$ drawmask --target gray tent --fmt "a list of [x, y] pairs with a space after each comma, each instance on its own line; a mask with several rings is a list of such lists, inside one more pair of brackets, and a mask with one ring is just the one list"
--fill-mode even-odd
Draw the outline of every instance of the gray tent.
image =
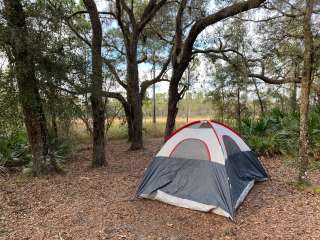
[[267, 174], [262, 165], [250, 149], [241, 138], [233, 129], [215, 121], [195, 121], [179, 129], [172, 134], [151, 162], [146, 171], [138, 188], [137, 196], [144, 198], [158, 200], [170, 204], [182, 207], [208, 212], [213, 212], [234, 219], [236, 209], [242, 202], [256, 181], [263, 181], [267, 179]]

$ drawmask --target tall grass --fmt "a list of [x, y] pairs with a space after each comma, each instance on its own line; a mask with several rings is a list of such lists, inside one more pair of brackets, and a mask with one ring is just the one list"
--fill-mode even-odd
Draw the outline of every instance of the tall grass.
[[[164, 132], [166, 123], [166, 118], [162, 117], [157, 117], [156, 122], [157, 123], [153, 123], [153, 122], [151, 117], [145, 117], [143, 120], [143, 133], [145, 137], [156, 138], [160, 138], [164, 136]], [[123, 120], [115, 119], [110, 127], [107, 132], [107, 138], [110, 140], [123, 139], [127, 139], [127, 125], [123, 123]], [[74, 137], [76, 142], [83, 143], [91, 143], [91, 138], [83, 123], [79, 121], [75, 121], [71, 129], [71, 133]], [[188, 122], [186, 118], [178, 117], [176, 120], [176, 129], [184, 125], [189, 122], [201, 119], [210, 119], [210, 116], [195, 116], [188, 119]]]

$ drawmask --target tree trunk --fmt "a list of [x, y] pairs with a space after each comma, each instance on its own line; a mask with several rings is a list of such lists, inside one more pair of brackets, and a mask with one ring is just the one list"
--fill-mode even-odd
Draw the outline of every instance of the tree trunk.
[[8, 28], [10, 36], [9, 38], [10, 44], [14, 58], [15, 71], [19, 92], [19, 99], [21, 103], [23, 111], [25, 124], [29, 143], [31, 147], [33, 166], [33, 171], [34, 175], [38, 176], [52, 169], [58, 170], [53, 158], [51, 159], [50, 164], [47, 164], [48, 144], [48, 133], [46, 121], [39, 91], [39, 84], [35, 74], [35, 67], [32, 45], [28, 37], [29, 35], [26, 25], [25, 15], [20, 1], [16, 0], [4, 0], [5, 16], [7, 20]]
[[297, 84], [298, 83], [294, 82], [292, 84], [292, 90], [290, 98], [290, 103], [292, 113], [293, 112], [297, 112]]
[[223, 82], [223, 85], [221, 89], [221, 106], [219, 107], [221, 112], [220, 113], [221, 118], [220, 121], [223, 122], [224, 122], [224, 118], [225, 104], [225, 98], [224, 87], [225, 87]]
[[304, 36], [304, 54], [303, 75], [301, 83], [300, 111], [300, 126], [299, 149], [299, 164], [300, 164], [298, 180], [301, 181], [306, 181], [306, 174], [308, 166], [308, 144], [309, 146], [308, 131], [309, 126], [308, 122], [309, 104], [310, 91], [312, 80], [313, 58], [312, 54], [313, 48], [313, 41], [311, 29], [311, 19], [313, 8], [313, 0], [306, 0], [306, 5], [304, 18], [303, 22]]
[[[168, 109], [167, 116], [165, 132], [165, 137], [168, 137], [173, 131], [175, 127], [176, 117], [176, 116], [178, 112], [178, 108], [177, 106], [180, 99], [179, 93], [178, 90], [178, 83], [182, 75], [179, 77], [180, 74], [174, 72], [171, 78], [171, 80], [169, 88]], [[179, 79], [178, 81], [176, 80]]]
[[[153, 121], [152, 119], [153, 124], [156, 124], [156, 84], [154, 84], [152, 85], [153, 95], [153, 114], [152, 112], [153, 119], [152, 117]], [[153, 60], [153, 79], [155, 79], [156, 75], [155, 63]]]
[[241, 131], [241, 109], [240, 94], [240, 86], [238, 86], [237, 89], [237, 103], [236, 112], [237, 116], [236, 114], [237, 118], [237, 129], [240, 133]]
[[128, 142], [132, 142], [133, 133], [131, 132], [133, 132], [132, 119], [131, 113], [129, 108], [131, 107], [129, 106], [124, 106], [124, 108], [126, 119], [128, 130]]
[[56, 139], [58, 138], [58, 131], [57, 122], [57, 118], [54, 110], [51, 114], [51, 118], [52, 136], [55, 140]]
[[[291, 93], [290, 100], [291, 111], [293, 112], [297, 112], [297, 84], [298, 83], [294, 82], [292, 84], [292, 89]], [[294, 67], [294, 79], [297, 79], [299, 76], [299, 66], [297, 62]]]
[[51, 128], [49, 132], [49, 136], [51, 136], [54, 140], [55, 141], [58, 137], [58, 132], [57, 119], [56, 106], [56, 102], [57, 96], [53, 85], [50, 84], [49, 86], [48, 101], [49, 109], [51, 120]]
[[256, 93], [258, 98], [260, 109], [261, 115], [264, 116], [265, 112], [264, 105], [261, 97], [260, 94], [259, 87], [258, 89], [257, 83], [255, 78], [253, 78], [253, 80], [255, 88]]
[[103, 98], [103, 88], [102, 65], [101, 49], [102, 43], [102, 29], [98, 11], [95, 2], [92, 0], [83, 0], [86, 7], [90, 16], [91, 23], [92, 29], [92, 45], [91, 49], [92, 53], [92, 70], [91, 97], [90, 97], [92, 109], [93, 119], [93, 152], [92, 167], [98, 167], [103, 166], [107, 164], [105, 156], [105, 108]]
[[143, 149], [143, 137], [142, 130], [143, 120], [142, 105], [142, 101], [140, 96], [139, 75], [138, 70], [137, 53], [138, 35], [133, 34], [130, 43], [128, 43], [127, 54], [127, 94], [128, 102], [130, 106], [131, 118], [132, 125], [131, 140], [131, 144], [130, 149], [134, 150]]

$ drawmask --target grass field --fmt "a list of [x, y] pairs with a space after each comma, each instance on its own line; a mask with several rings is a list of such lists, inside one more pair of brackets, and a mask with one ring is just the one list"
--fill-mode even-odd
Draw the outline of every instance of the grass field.
[[[152, 118], [144, 118], [143, 123], [143, 132], [145, 137], [163, 137], [166, 123], [166, 118], [162, 117], [157, 118], [155, 125], [152, 121]], [[107, 139], [123, 139], [127, 138], [127, 126], [121, 120], [115, 119], [107, 132]], [[90, 136], [84, 125], [82, 121], [75, 121], [71, 129], [72, 134], [71, 135], [75, 136], [77, 142], [85, 143], [89, 143], [91, 141]], [[176, 122], [176, 127], [178, 128], [186, 124], [187, 122], [186, 118], [177, 117]], [[189, 117], [188, 122], [193, 122], [191, 121], [206, 119], [210, 119], [210, 116], [199, 116], [195, 117]]]

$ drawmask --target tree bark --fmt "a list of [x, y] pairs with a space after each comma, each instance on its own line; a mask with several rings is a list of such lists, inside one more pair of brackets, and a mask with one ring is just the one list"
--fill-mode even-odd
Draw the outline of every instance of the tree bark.
[[127, 123], [128, 131], [128, 142], [132, 142], [133, 136], [133, 131], [132, 120], [132, 116], [130, 110], [130, 106], [127, 104], [123, 105], [123, 106], [125, 113]]
[[175, 127], [176, 118], [178, 111], [178, 107], [177, 107], [180, 100], [180, 95], [178, 89], [179, 80], [177, 79], [181, 79], [183, 72], [178, 72], [176, 71], [178, 70], [174, 71], [172, 76], [171, 79], [169, 87], [168, 107], [166, 124], [165, 133], [165, 137], [168, 137], [173, 131]]
[[[293, 112], [297, 112], [297, 84], [298, 83], [294, 82], [292, 84], [292, 89], [291, 93], [290, 100], [291, 111]], [[298, 79], [299, 75], [299, 66], [297, 62], [294, 67], [294, 78], [297, 79]]]
[[297, 112], [297, 84], [298, 83], [294, 82], [292, 83], [292, 87], [290, 99], [291, 112]]
[[48, 135], [47, 124], [39, 91], [39, 84], [35, 74], [34, 50], [32, 49], [33, 43], [30, 42], [29, 33], [27, 29], [25, 16], [23, 8], [19, 0], [5, 0], [4, 3], [5, 16], [8, 24], [9, 40], [14, 58], [15, 74], [17, 80], [19, 92], [19, 98], [23, 110], [25, 126], [27, 131], [28, 139], [31, 149], [32, 154], [33, 170], [34, 175], [38, 176], [52, 169], [59, 171], [53, 158], [49, 163], [47, 163], [48, 147]]
[[[152, 119], [153, 124], [156, 124], [156, 84], [153, 84], [152, 87], [153, 92], [152, 90], [153, 98], [152, 100], [153, 104], [153, 110], [152, 114], [153, 118], [152, 116], [153, 121]], [[153, 68], [152, 70], [153, 74], [153, 78], [154, 80], [156, 76], [154, 75], [156, 74], [155, 63], [154, 58], [153, 61]]]
[[55, 111], [51, 112], [51, 121], [52, 133], [52, 137], [56, 140], [58, 137], [58, 132], [57, 119]]
[[240, 134], [241, 132], [241, 109], [240, 94], [240, 86], [237, 86], [237, 102], [236, 113], [237, 125], [237, 129], [239, 132]]
[[137, 34], [133, 33], [131, 38], [128, 44], [127, 51], [127, 97], [130, 108], [132, 128], [131, 144], [130, 149], [133, 150], [137, 150], [143, 148], [143, 140], [142, 127], [143, 121], [142, 104], [142, 100], [140, 96], [139, 76], [138, 69], [137, 54], [138, 38]]
[[311, 26], [311, 18], [313, 10], [313, 0], [306, 0], [305, 14], [303, 19], [304, 41], [303, 71], [303, 75], [301, 83], [300, 111], [300, 125], [299, 148], [299, 154], [298, 158], [300, 166], [299, 171], [298, 180], [303, 182], [307, 180], [306, 174], [308, 167], [308, 148], [309, 144], [308, 133], [309, 126], [308, 122], [309, 106], [309, 102], [310, 90], [312, 81], [313, 61], [313, 40]]
[[49, 113], [51, 120], [51, 129], [49, 129], [49, 136], [53, 138], [55, 142], [58, 137], [58, 127], [57, 122], [56, 101], [57, 97], [56, 90], [52, 84], [49, 84], [49, 90], [47, 98], [48, 98], [49, 108]]
[[91, 98], [90, 96], [93, 118], [93, 148], [92, 167], [98, 167], [103, 166], [107, 164], [105, 156], [105, 110], [103, 98], [103, 88], [102, 65], [102, 58], [101, 54], [102, 40], [102, 29], [98, 11], [94, 0], [83, 0], [89, 14], [92, 28], [92, 43], [91, 47], [92, 55], [92, 73], [91, 80], [92, 78], [91, 89]]
[[261, 115], [264, 116], [265, 112], [264, 106], [260, 93], [257, 83], [256, 79], [254, 78], [253, 77], [253, 81], [255, 88], [256, 93], [258, 98], [260, 109]]

